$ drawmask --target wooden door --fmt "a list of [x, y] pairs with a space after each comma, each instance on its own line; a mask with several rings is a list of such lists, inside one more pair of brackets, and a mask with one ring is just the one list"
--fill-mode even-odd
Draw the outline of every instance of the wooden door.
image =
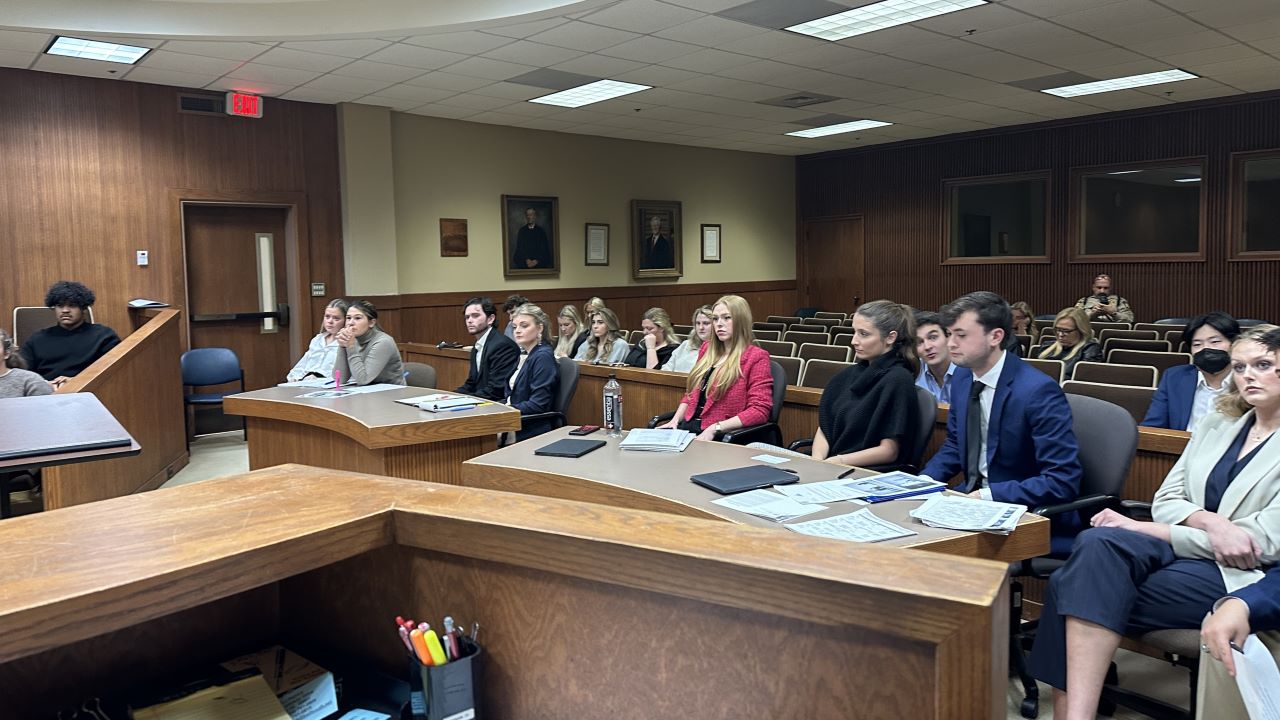
[[[247, 391], [273, 386], [282, 381], [293, 362], [288, 327], [282, 318], [252, 317], [263, 312], [264, 295], [273, 308], [289, 303], [286, 264], [286, 227], [288, 210], [280, 207], [185, 204], [183, 209], [186, 258], [188, 314], [191, 348], [230, 347], [237, 355], [244, 370]], [[265, 283], [260, 281], [260, 268], [270, 273]], [[309, 321], [305, 316], [287, 321]]]
[[863, 222], [861, 217], [811, 220], [804, 223], [799, 249], [799, 293], [802, 306], [815, 307], [828, 311], [851, 312], [865, 300]]

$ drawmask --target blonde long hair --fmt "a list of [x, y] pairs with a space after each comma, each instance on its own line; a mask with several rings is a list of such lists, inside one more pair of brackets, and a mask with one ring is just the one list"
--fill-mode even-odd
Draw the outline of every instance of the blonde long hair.
[[[711, 319], [714, 314], [714, 309], [712, 305], [704, 305], [697, 308], [691, 315], [691, 331], [685, 340], [695, 352], [701, 349], [704, 342], [697, 334], [697, 319], [699, 315], [703, 315], [713, 324]], [[713, 333], [713, 330], [709, 335]]]
[[[1065, 357], [1057, 359], [1068, 360], [1076, 356], [1087, 343], [1093, 341], [1094, 335], [1087, 315], [1084, 310], [1076, 307], [1062, 309], [1055, 317], [1054, 322], [1055, 329], [1060, 320], [1067, 318], [1072, 319], [1081, 335], [1081, 339]], [[1063, 347], [1055, 334], [1055, 342], [1038, 354], [1038, 358], [1048, 358], [1053, 357], [1062, 351]]]
[[753, 343], [752, 325], [753, 321], [750, 306], [743, 297], [735, 295], [727, 295], [720, 298], [713, 304], [713, 308], [722, 305], [726, 307], [733, 323], [733, 330], [727, 342], [722, 342], [712, 329], [707, 341], [709, 346], [688, 375], [687, 390], [691, 391], [702, 384], [703, 377], [714, 371], [708, 384], [708, 397], [719, 400], [741, 378], [741, 359], [743, 354]]
[[540, 339], [541, 344], [550, 344], [550, 324], [547, 314], [538, 306], [531, 303], [524, 303], [515, 308], [512, 313], [512, 319], [520, 315], [524, 315], [532, 318], [537, 324], [541, 326]]
[[577, 337], [584, 329], [584, 323], [575, 306], [571, 304], [565, 304], [558, 314], [557, 318], [569, 318], [574, 324], [574, 331], [567, 335], [560, 333], [554, 352], [557, 357], [566, 357], [570, 355]]
[[596, 316], [603, 318], [607, 328], [607, 334], [602, 338], [598, 338], [593, 334], [587, 339], [588, 347], [585, 360], [589, 363], [594, 362], [599, 358], [608, 358], [611, 354], [614, 343], [619, 340], [620, 322], [616, 314], [607, 307], [602, 307], [594, 311], [592, 318], [593, 323]]
[[659, 307], [654, 307], [645, 311], [642, 316], [642, 319], [648, 320], [658, 327], [662, 332], [664, 342], [669, 345], [679, 342], [679, 338], [675, 332], [670, 320], [669, 314], [663, 309]]
[[[1216, 400], [1216, 410], [1224, 415], [1234, 418], [1240, 418], [1253, 407], [1241, 396], [1239, 388], [1234, 381], [1230, 381], [1228, 390]], [[1275, 348], [1271, 346], [1273, 338], [1266, 337], [1272, 332], [1280, 329], [1277, 325], [1263, 324], [1243, 329], [1231, 344], [1232, 349], [1243, 342], [1256, 342], [1267, 347], [1269, 351], [1275, 352]]]

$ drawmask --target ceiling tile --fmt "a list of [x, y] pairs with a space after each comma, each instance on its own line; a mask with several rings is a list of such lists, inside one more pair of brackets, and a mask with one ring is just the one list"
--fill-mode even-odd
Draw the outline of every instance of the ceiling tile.
[[1223, 27], [1267, 20], [1275, 20], [1280, 14], [1280, 7], [1272, 0], [1231, 0], [1231, 2], [1206, 2], [1187, 12], [1188, 16], [1192, 19], [1212, 27]]
[[549, 94], [551, 90], [528, 85], [506, 82], [498, 82], [470, 91], [474, 94], [505, 99], [509, 102], [514, 101], [524, 101]]
[[150, 52], [136, 66], [157, 70], [173, 71], [194, 74], [202, 74], [217, 77], [230, 72], [242, 64], [241, 61], [178, 53], [161, 49]]
[[411, 100], [386, 96], [381, 94], [373, 94], [360, 97], [353, 101], [356, 104], [385, 107], [398, 111], [404, 112], [423, 105], [422, 101]]
[[1180, 15], [1171, 15], [1151, 21], [1134, 24], [1120, 24], [1093, 29], [1088, 31], [1094, 37], [1142, 52], [1137, 46], [1155, 42], [1187, 37], [1199, 34], [1218, 34], [1211, 30], [1208, 30], [1202, 25]]
[[267, 50], [263, 45], [249, 42], [192, 41], [170, 40], [164, 44], [163, 49], [174, 52], [244, 61], [252, 59]]
[[335, 70], [332, 74], [366, 79], [385, 80], [389, 82], [402, 82], [424, 74], [424, 69], [364, 60], [357, 60]]
[[451, 73], [494, 80], [503, 80], [523, 74], [537, 68], [530, 65], [520, 64], [480, 57], [471, 57], [449, 66], [447, 70]]
[[776, 61], [812, 69], [823, 69], [844, 63], [850, 63], [877, 56], [876, 54], [850, 47], [837, 43], [826, 43], [822, 45], [802, 50], [784, 53], [773, 58]]
[[444, 99], [458, 93], [451, 90], [424, 87], [400, 83], [380, 90], [373, 94], [379, 97], [413, 102], [415, 106]]
[[637, 38], [639, 34], [582, 22], [575, 21], [559, 25], [549, 30], [530, 36], [530, 40], [551, 45], [590, 52], [594, 52], [609, 47]]
[[757, 60], [755, 61], [723, 69], [717, 73], [718, 75], [746, 81], [767, 83], [775, 79], [795, 72], [797, 67], [769, 60]]
[[279, 67], [318, 72], [327, 72], [348, 63], [350, 59], [331, 55], [293, 50], [285, 48], [273, 48], [253, 59], [254, 63]]
[[489, 84], [493, 81], [481, 78], [470, 77], [442, 71], [435, 71], [404, 81], [412, 85], [448, 90], [456, 92], [466, 92]]
[[912, 23], [917, 28], [956, 37], [964, 36], [970, 29], [985, 30], [1015, 26], [1037, 19], [1027, 13], [997, 4], [991, 3], [985, 5], [954, 12]]
[[286, 42], [280, 45], [284, 48], [302, 51], [328, 54], [344, 57], [351, 59], [357, 59], [388, 46], [391, 42], [375, 39], [334, 39], [328, 40]]
[[235, 91], [271, 97], [278, 97], [292, 89], [293, 85], [260, 81], [223, 77], [205, 86], [208, 89], [214, 90]]
[[879, 81], [905, 71], [922, 67], [918, 62], [882, 55], [868, 55], [857, 60], [840, 62], [822, 68], [827, 71], [854, 77]]
[[357, 78], [328, 74], [311, 81], [299, 88], [323, 92], [350, 94], [354, 97], [378, 92], [392, 84], [389, 80], [377, 80]]
[[746, 64], [755, 60], [750, 57], [708, 48], [664, 61], [660, 64], [701, 73], [714, 73], [727, 68]]
[[1067, 70], [1078, 72], [1096, 77], [1095, 69], [1135, 62], [1145, 59], [1143, 55], [1123, 48], [1111, 48], [1103, 50], [1077, 55], [1064, 56], [1056, 58], [1053, 63], [1057, 67]]
[[710, 47], [720, 47], [725, 43], [769, 32], [760, 27], [718, 17], [709, 15], [654, 33], [660, 37]]
[[463, 93], [441, 100], [438, 104], [456, 107], [469, 108], [477, 110], [492, 110], [512, 104], [511, 100], [504, 98], [499, 98], [468, 93]]
[[618, 75], [646, 67], [644, 63], [596, 54], [587, 54], [565, 62], [553, 65], [553, 69], [596, 77], [616, 79]]
[[528, 117], [547, 117], [559, 115], [565, 112], [566, 108], [550, 105], [524, 102], [522, 103], [514, 103], [504, 108], [502, 112]]
[[470, 55], [481, 54], [510, 43], [513, 39], [503, 36], [474, 31], [465, 31], [461, 32], [416, 36], [405, 38], [404, 43], [434, 49]]
[[493, 28], [486, 28], [485, 32], [492, 34], [513, 38], [526, 38], [547, 31], [568, 21], [563, 18], [552, 18]]
[[362, 95], [358, 93], [336, 92], [302, 87], [293, 89], [283, 95], [281, 99], [327, 104], [334, 104], [351, 101]]
[[1071, 2], [1064, 2], [1060, 0], [1004, 0], [1002, 4], [1011, 9], [1017, 9], [1044, 18], [1052, 18], [1089, 8], [1103, 6], [1124, 1], [1122, 0], [1071, 0]]
[[711, 76], [704, 76], [671, 86], [672, 89], [730, 98], [752, 102], [773, 98], [787, 94], [786, 89], [773, 86], [736, 80], [730, 78]]
[[946, 63], [947, 69], [1000, 83], [1046, 76], [1060, 72], [1059, 68], [998, 51], [990, 51], [977, 55], [952, 59]]
[[590, 23], [640, 33], [652, 33], [702, 17], [704, 13], [653, 0], [627, 0], [583, 16], [583, 20]]
[[724, 50], [764, 58], [775, 58], [788, 53], [796, 53], [821, 47], [825, 47], [831, 44], [826, 41], [811, 37], [783, 31], [773, 31], [750, 36], [724, 43], [718, 46]]
[[1253, 22], [1237, 25], [1233, 25], [1221, 28], [1221, 32], [1241, 41], [1249, 42], [1280, 37], [1280, 17], [1260, 18]]
[[1137, 25], [1163, 20], [1174, 16], [1173, 12], [1150, 0], [1123, 0], [1117, 2], [1067, 13], [1055, 17], [1055, 22], [1085, 32]]
[[627, 59], [639, 62], [652, 63], [657, 63], [702, 50], [699, 46], [648, 36], [644, 36], [633, 40], [600, 50], [599, 54]]
[[53, 36], [48, 33], [0, 30], [0, 49], [15, 50], [23, 50], [37, 52], [43, 52], [47, 46], [51, 43]]
[[114, 63], [61, 56], [40, 55], [32, 69], [41, 71], [110, 79], [119, 79], [131, 66]]
[[464, 119], [475, 115], [479, 112], [474, 109], [436, 104], [430, 104], [407, 111], [412, 114], [452, 119]]
[[658, 65], [648, 65], [632, 71], [626, 72], [613, 78], [622, 81], [648, 85], [659, 88], [669, 86], [682, 81], [698, 77], [698, 74], [685, 70]]
[[4, 49], [0, 49], [0, 66], [6, 67], [23, 68], [27, 68], [39, 57], [35, 52]]
[[227, 75], [227, 77], [244, 80], [284, 85], [291, 87], [305, 83], [318, 77], [321, 73], [317, 72], [266, 65], [251, 62], [243, 64]]
[[[921, 29], [911, 25], [901, 25], [841, 40], [837, 44], [870, 52], [891, 54], [893, 50], [905, 47], [925, 45], [952, 40], [949, 36]], [[1018, 26], [1001, 28], [1001, 30], [1013, 30]]]
[[186, 88], [202, 88], [206, 85], [218, 79], [219, 74], [204, 74], [183, 72], [142, 66], [137, 66], [124, 77], [127, 81], [140, 82]]
[[584, 52], [523, 40], [519, 40], [485, 53], [484, 57], [510, 62], [514, 62], [539, 67], [545, 67], [564, 62], [580, 56]]
[[984, 45], [990, 48], [1041, 60], [1051, 56], [1069, 56], [1109, 49], [1113, 46], [1082, 33], [1044, 21], [1036, 21], [1028, 24], [978, 33], [970, 37], [970, 41]]
[[519, 120], [519, 125], [526, 128], [553, 131], [561, 131], [573, 125], [572, 123], [552, 118], [532, 118], [526, 117]]
[[1259, 52], [1247, 46], [1237, 44], [1226, 46], [1160, 56], [1161, 60], [1168, 62], [1170, 66], [1181, 68], [1194, 73], [1198, 67], [1227, 61], [1266, 57]]
[[397, 43], [367, 56], [365, 60], [424, 69], [438, 69], [452, 64], [467, 58], [467, 56], [459, 53], [439, 50], [402, 43]]

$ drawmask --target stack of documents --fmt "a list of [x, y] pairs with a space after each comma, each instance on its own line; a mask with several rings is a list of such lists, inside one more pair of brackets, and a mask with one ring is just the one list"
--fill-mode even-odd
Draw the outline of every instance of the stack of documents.
[[930, 526], [958, 530], [988, 532], [1007, 535], [1013, 530], [1027, 509], [1021, 505], [989, 501], [955, 495], [938, 495], [928, 499], [919, 507], [909, 512], [911, 516]]
[[875, 516], [870, 510], [863, 508], [852, 513], [784, 526], [789, 529], [802, 534], [858, 542], [876, 542], [915, 535], [915, 532]]
[[823, 510], [826, 506], [800, 503], [766, 489], [757, 489], [714, 500], [711, 503], [777, 522], [781, 522]]
[[469, 396], [446, 393], [435, 393], [433, 394], [396, 399], [395, 402], [412, 406], [431, 412], [440, 412], [475, 407], [486, 402], [481, 399]]
[[629, 431], [624, 439], [619, 445], [619, 449], [661, 452], [683, 452], [695, 438], [694, 434], [685, 430], [673, 429], [634, 429]]
[[893, 472], [860, 479], [840, 479], [777, 488], [781, 492], [800, 503], [824, 503], [851, 500], [860, 500], [864, 502], [879, 502], [941, 491], [946, 485], [928, 478], [899, 472]]

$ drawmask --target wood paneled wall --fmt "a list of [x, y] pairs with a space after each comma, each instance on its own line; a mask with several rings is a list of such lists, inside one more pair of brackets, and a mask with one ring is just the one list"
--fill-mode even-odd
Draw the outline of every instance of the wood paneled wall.
[[[797, 306], [795, 280], [709, 283], [610, 287], [553, 288], [518, 291], [542, 308], [554, 320], [563, 305], [571, 304], [580, 309], [589, 297], [598, 296], [618, 315], [626, 330], [639, 329], [642, 313], [652, 307], [663, 307], [671, 315], [673, 324], [688, 325], [694, 309], [727, 294], [740, 294], [749, 302], [755, 320], [762, 321], [767, 315], [792, 314]], [[442, 293], [375, 296], [370, 298], [379, 310], [379, 323], [400, 342], [435, 344], [443, 340], [471, 344], [462, 319], [462, 304], [472, 296], [489, 296], [499, 309], [499, 325], [506, 326], [501, 306], [511, 290], [488, 290], [471, 293]]]
[[[1140, 321], [1222, 309], [1242, 317], [1280, 320], [1280, 295], [1274, 291], [1280, 261], [1229, 262], [1230, 154], [1280, 147], [1280, 97], [1272, 93], [1224, 101], [1180, 104], [1158, 111], [1130, 111], [1068, 121], [803, 157], [797, 164], [797, 214], [802, 227], [805, 219], [856, 214], [865, 218], [867, 298], [887, 297], [921, 307], [935, 307], [973, 289], [991, 289], [1012, 300], [1028, 300], [1037, 313], [1054, 313], [1087, 293], [1091, 279], [1098, 271], [1111, 273], [1116, 291], [1130, 300]], [[1206, 165], [1206, 259], [1202, 262], [1069, 262], [1070, 177], [1072, 167], [1203, 157]], [[1048, 170], [1051, 175], [1049, 214], [1049, 264], [941, 265], [944, 251], [943, 183], [945, 179]]]
[[[331, 292], [342, 293], [344, 278], [340, 212], [336, 114], [333, 106], [268, 99], [261, 120], [179, 113], [176, 88], [163, 86], [0, 68], [0, 92], [17, 99], [0, 112], [0, 142], [7, 176], [0, 190], [0, 254], [9, 270], [0, 286], [0, 310], [6, 313], [15, 305], [41, 305], [48, 285], [61, 278], [81, 280], [97, 292], [96, 319], [125, 335], [130, 329], [125, 303], [134, 296], [158, 299], [180, 308], [185, 305], [183, 246], [174, 221], [177, 211], [172, 191], [187, 190], [186, 196], [234, 192], [238, 198], [255, 193], [305, 193], [307, 236], [299, 239], [298, 282], [325, 281]], [[320, 317], [325, 298], [315, 298], [311, 308], [293, 308], [300, 318]], [[150, 267], [137, 267], [134, 251], [150, 250]]]

